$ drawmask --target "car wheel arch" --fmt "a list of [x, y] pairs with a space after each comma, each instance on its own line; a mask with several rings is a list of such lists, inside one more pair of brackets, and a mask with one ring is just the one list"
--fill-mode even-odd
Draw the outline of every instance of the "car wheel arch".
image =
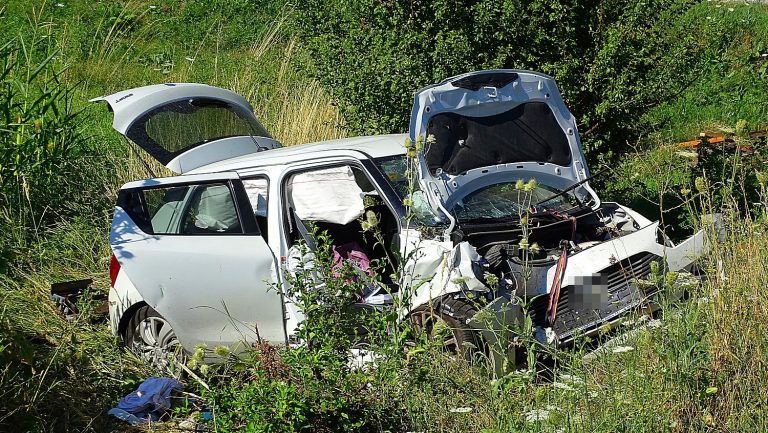
[[117, 331], [121, 339], [125, 340], [126, 332], [129, 322], [139, 309], [145, 306], [150, 306], [146, 302], [142, 300], [137, 302], [133, 304], [127, 309], [123, 313], [119, 321]]

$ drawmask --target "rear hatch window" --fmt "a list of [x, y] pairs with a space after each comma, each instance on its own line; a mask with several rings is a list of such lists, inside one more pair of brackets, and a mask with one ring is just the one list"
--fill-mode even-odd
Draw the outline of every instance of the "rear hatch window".
[[251, 113], [246, 112], [242, 107], [219, 100], [208, 98], [192, 98], [165, 104], [147, 112], [136, 120], [126, 132], [126, 136], [151, 153], [161, 163], [166, 164], [177, 156], [193, 148], [218, 139], [240, 136], [271, 137]]

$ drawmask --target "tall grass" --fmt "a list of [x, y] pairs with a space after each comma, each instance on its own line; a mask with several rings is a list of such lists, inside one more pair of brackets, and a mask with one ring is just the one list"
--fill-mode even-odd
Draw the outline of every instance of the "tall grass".
[[[228, 76], [223, 85], [242, 95], [255, 103], [256, 114], [275, 138], [285, 145], [292, 145], [344, 137], [345, 133], [343, 117], [328, 95], [316, 80], [306, 77], [297, 77], [294, 70], [298, 55], [297, 42], [294, 38], [280, 43], [284, 22], [284, 18], [277, 21], [262, 34], [259, 41], [246, 52], [244, 61]], [[270, 81], [264, 82], [263, 73], [259, 67], [269, 60], [279, 60], [279, 67]], [[276, 43], [282, 48], [277, 59], [271, 59], [269, 55]]]

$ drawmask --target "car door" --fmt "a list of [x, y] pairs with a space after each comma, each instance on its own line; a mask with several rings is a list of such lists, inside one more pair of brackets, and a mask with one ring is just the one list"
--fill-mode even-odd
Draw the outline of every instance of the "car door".
[[113, 113], [113, 128], [142, 148], [153, 158], [174, 172], [181, 174], [206, 165], [231, 158], [280, 147], [280, 143], [274, 140], [256, 118], [250, 104], [242, 97], [228, 90], [202, 84], [186, 83], [169, 83], [135, 88], [92, 99], [91, 102], [105, 101]]
[[146, 302], [168, 320], [183, 346], [189, 348], [201, 343], [210, 346], [262, 340], [278, 343], [286, 343], [282, 295], [273, 287], [277, 279], [275, 257], [261, 234], [244, 186], [237, 173], [217, 173], [144, 180], [126, 184], [120, 191], [111, 229], [110, 242], [115, 257]]

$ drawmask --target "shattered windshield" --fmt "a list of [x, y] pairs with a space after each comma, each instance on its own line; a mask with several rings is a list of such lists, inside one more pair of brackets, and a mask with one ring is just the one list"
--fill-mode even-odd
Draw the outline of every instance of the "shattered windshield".
[[[401, 200], [406, 199], [409, 195], [408, 179], [406, 175], [407, 162], [404, 154], [391, 157], [379, 158], [374, 160], [377, 166], [382, 173], [386, 177]], [[417, 183], [411, 196], [413, 204], [411, 208], [415, 222], [422, 225], [435, 226], [443, 223], [442, 219], [438, 216], [434, 214], [424, 194], [420, 189]]]
[[[538, 182], [518, 180], [494, 184], [480, 189], [469, 194], [455, 204], [452, 209], [453, 213], [459, 221], [518, 218], [529, 206], [535, 205], [539, 211], [547, 209], [559, 212], [566, 212], [572, 209], [578, 202], [572, 192], [553, 197], [560, 189]], [[388, 180], [400, 198], [405, 199], [408, 195], [408, 180], [406, 176], [406, 157], [402, 155], [376, 159], [375, 163]], [[444, 223], [440, 217], [434, 214], [418, 184], [412, 196], [413, 200], [412, 210], [415, 221], [419, 224], [432, 226]]]
[[457, 202], [453, 209], [453, 211], [459, 221], [466, 221], [482, 219], [500, 219], [517, 218], [533, 205], [538, 204], [537, 210], [549, 209], [559, 212], [564, 212], [573, 208], [575, 197], [570, 194], [565, 194], [549, 199], [555, 194], [560, 193], [559, 189], [538, 182], [518, 180], [514, 182], [501, 183], [488, 186], [473, 192]]

